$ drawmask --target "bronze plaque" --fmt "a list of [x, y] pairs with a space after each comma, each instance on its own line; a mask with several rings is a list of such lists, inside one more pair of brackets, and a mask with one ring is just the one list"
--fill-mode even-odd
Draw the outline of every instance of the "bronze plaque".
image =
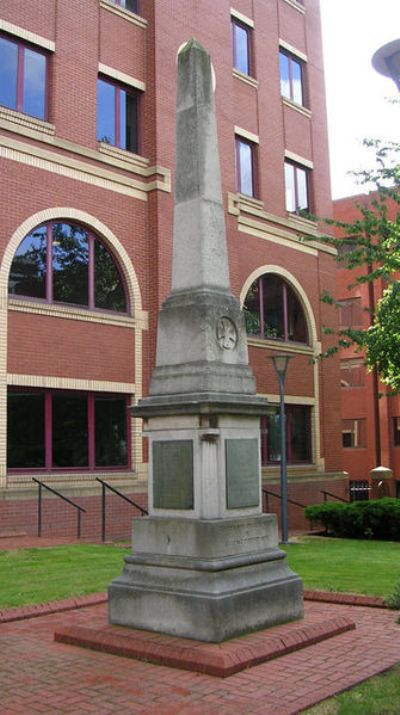
[[153, 441], [153, 504], [154, 508], [177, 510], [194, 508], [193, 467], [193, 444], [191, 440], [173, 440], [169, 441]]
[[241, 439], [229, 439], [225, 441], [226, 465], [226, 497], [227, 509], [255, 507], [259, 506], [260, 501], [259, 484], [259, 452], [258, 441], [256, 438], [248, 439], [245, 438]]

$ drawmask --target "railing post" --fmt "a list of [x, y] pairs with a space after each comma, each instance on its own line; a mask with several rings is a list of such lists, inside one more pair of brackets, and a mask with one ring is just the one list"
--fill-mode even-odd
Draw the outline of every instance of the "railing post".
[[41, 537], [42, 525], [42, 486], [39, 482], [38, 487], [39, 488], [38, 495], [38, 537]]
[[81, 533], [81, 512], [79, 508], [77, 510], [77, 538], [80, 539]]
[[106, 523], [105, 525], [106, 519], [106, 488], [103, 482], [102, 484], [102, 507], [101, 505], [102, 513], [102, 542], [106, 541], [105, 540], [106, 528]]

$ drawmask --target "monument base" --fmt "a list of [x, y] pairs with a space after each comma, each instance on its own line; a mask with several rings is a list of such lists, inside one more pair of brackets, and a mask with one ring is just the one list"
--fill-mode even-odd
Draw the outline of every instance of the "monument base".
[[109, 619], [112, 624], [144, 629], [197, 640], [218, 643], [236, 636], [303, 617], [302, 581], [288, 567], [285, 553], [278, 548], [277, 525], [275, 514], [263, 514], [246, 517], [209, 520], [193, 520], [173, 518], [152, 517], [135, 519], [133, 530], [134, 548], [132, 554], [126, 557], [123, 573], [109, 586]]

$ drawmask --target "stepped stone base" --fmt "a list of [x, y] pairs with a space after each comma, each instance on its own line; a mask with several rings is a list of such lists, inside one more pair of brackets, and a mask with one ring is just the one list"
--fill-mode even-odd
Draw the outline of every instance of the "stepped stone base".
[[278, 547], [276, 516], [269, 514], [248, 517], [208, 520], [195, 520], [153, 517], [137, 519], [134, 524], [134, 551], [125, 560], [124, 572], [109, 586], [109, 623], [165, 633], [186, 638], [218, 643], [236, 636], [303, 617], [303, 592], [301, 579], [288, 568], [285, 554]]

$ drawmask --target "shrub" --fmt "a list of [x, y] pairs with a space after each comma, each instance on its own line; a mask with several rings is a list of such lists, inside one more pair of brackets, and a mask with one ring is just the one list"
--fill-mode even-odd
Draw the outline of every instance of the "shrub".
[[400, 541], [400, 499], [386, 497], [381, 499], [348, 503], [327, 502], [306, 507], [305, 515], [313, 524], [320, 523], [325, 527], [327, 533], [336, 536], [363, 539], [367, 538], [396, 541]]
[[387, 606], [392, 609], [400, 609], [400, 580], [398, 580], [395, 584], [394, 588], [392, 592], [389, 596], [386, 597], [385, 601]]

